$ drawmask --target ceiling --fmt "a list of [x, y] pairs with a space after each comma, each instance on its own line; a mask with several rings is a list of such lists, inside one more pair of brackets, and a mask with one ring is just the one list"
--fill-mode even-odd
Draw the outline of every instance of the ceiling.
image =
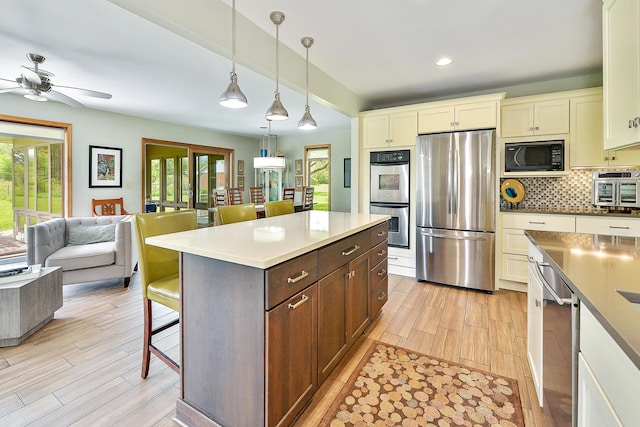
[[[315, 43], [308, 52], [312, 66], [310, 108], [320, 130], [347, 129], [351, 112], [331, 100], [334, 95], [324, 87], [314, 92], [314, 79], [318, 74], [341, 84], [334, 92], [350, 92], [364, 109], [392, 106], [522, 84], [599, 73], [602, 67], [601, 0], [540, 0], [525, 2], [502, 0], [406, 0], [400, 3], [386, 0], [325, 0], [321, 1], [287, 0], [237, 0], [238, 30], [254, 26], [260, 38], [268, 39], [272, 50], [257, 47], [252, 53], [250, 43], [238, 44], [238, 82], [250, 101], [246, 109], [230, 110], [220, 107], [216, 101], [230, 80], [229, 39], [216, 41], [219, 47], [197, 41], [194, 30], [183, 24], [182, 31], [175, 31], [175, 22], [201, 21], [211, 3], [229, 9], [232, 0], [188, 0], [177, 19], [154, 19], [154, 0], [65, 0], [63, 9], [58, 2], [24, 0], [4, 3], [0, 21], [0, 77], [14, 79], [20, 75], [20, 65], [29, 65], [26, 52], [40, 53], [48, 59], [41, 67], [55, 74], [52, 83], [112, 93], [111, 100], [95, 99], [60, 89], [88, 107], [248, 136], [264, 135], [264, 114], [274, 98], [274, 69], [260, 64], [257, 56], [275, 57], [275, 27], [268, 18], [271, 11], [280, 10], [287, 16], [280, 28], [281, 52], [298, 55], [301, 78], [287, 87], [287, 81], [280, 80], [281, 97], [291, 119], [273, 123], [274, 134], [293, 134], [304, 109], [304, 49], [299, 40], [304, 36], [314, 36]], [[442, 56], [452, 57], [454, 63], [444, 68], [434, 64]], [[0, 81], [0, 89], [11, 87], [11, 83]]]

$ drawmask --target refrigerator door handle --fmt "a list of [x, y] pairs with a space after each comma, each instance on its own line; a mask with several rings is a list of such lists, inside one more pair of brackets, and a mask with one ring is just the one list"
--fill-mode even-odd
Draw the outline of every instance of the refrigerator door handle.
[[[459, 142], [456, 137], [456, 143], [453, 150], [453, 162], [452, 166], [453, 180], [453, 186], [449, 188], [452, 190], [452, 213], [457, 216], [458, 212], [459, 185]], [[457, 221], [457, 218], [454, 218], [454, 221]]]
[[[453, 157], [454, 153], [451, 149], [448, 154], [448, 161], [449, 165], [447, 173], [447, 186], [449, 190], [447, 193], [448, 200], [447, 201], [447, 213], [452, 215], [453, 209], [453, 196], [451, 191], [450, 191], [453, 187], [454, 183], [453, 172], [453, 164], [454, 166]], [[451, 219], [448, 220], [451, 221]]]
[[458, 240], [486, 241], [489, 238], [485, 236], [456, 236], [452, 235], [435, 233], [427, 231], [421, 231], [422, 235], [427, 237], [442, 238]]

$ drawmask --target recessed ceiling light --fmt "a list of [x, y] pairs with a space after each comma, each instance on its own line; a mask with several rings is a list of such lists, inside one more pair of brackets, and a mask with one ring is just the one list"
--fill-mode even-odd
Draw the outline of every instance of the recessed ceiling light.
[[446, 57], [442, 58], [436, 62], [436, 65], [441, 66], [446, 66], [451, 64], [452, 62], [453, 61], [449, 58]]

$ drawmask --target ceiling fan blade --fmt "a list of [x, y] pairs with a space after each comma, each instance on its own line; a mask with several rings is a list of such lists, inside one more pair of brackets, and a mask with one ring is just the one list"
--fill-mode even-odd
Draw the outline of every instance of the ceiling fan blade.
[[27, 67], [23, 66], [21, 66], [21, 75], [27, 80], [38, 85], [39, 85], [43, 82], [42, 81], [39, 75], [34, 71]]
[[[77, 91], [83, 95], [105, 99], [111, 99], [112, 95], [110, 94], [96, 91], [80, 88], [67, 86], [55, 85], [56, 88], [60, 88], [71, 89]], [[52, 86], [54, 86], [53, 83]]]
[[59, 92], [52, 90], [48, 92], [42, 92], [41, 95], [49, 99], [60, 102], [64, 103], [72, 107], [79, 108], [84, 107], [84, 105], [74, 99], [67, 96]]
[[15, 92], [22, 90], [25, 90], [21, 87], [13, 87], [15, 88], [1, 89], [0, 88], [0, 93], [4, 93]]

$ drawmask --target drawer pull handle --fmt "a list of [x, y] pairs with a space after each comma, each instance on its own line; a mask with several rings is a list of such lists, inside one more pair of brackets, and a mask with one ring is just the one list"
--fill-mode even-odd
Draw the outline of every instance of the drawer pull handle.
[[376, 234], [378, 235], [376, 236], [381, 237], [387, 234], [387, 232], [385, 231], [381, 231]]
[[309, 273], [303, 270], [300, 275], [294, 278], [289, 277], [286, 281], [290, 284], [294, 284], [301, 280], [305, 278], [309, 275]]
[[614, 226], [610, 225], [609, 228], [614, 229], [623, 229], [628, 230], [631, 228], [627, 226]]
[[378, 276], [382, 276], [386, 274], [386, 269], [381, 269], [377, 274]]
[[529, 221], [530, 224], [538, 224], [543, 225], [546, 223], [543, 221]]
[[304, 294], [303, 294], [300, 301], [294, 304], [289, 303], [288, 306], [289, 309], [294, 310], [309, 300], [309, 297]]
[[386, 254], [386, 250], [382, 249], [384, 250], [382, 250], [376, 254], [378, 255], [376, 256], [382, 256]]
[[342, 255], [344, 256], [348, 256], [353, 254], [354, 253], [361, 248], [357, 245], [356, 245], [350, 249], [346, 251], [342, 251]]
[[379, 300], [384, 300], [386, 297], [387, 296], [385, 292], [381, 292], [377, 298]]
[[398, 260], [398, 257], [396, 256], [388, 256], [388, 259], [394, 260]]

